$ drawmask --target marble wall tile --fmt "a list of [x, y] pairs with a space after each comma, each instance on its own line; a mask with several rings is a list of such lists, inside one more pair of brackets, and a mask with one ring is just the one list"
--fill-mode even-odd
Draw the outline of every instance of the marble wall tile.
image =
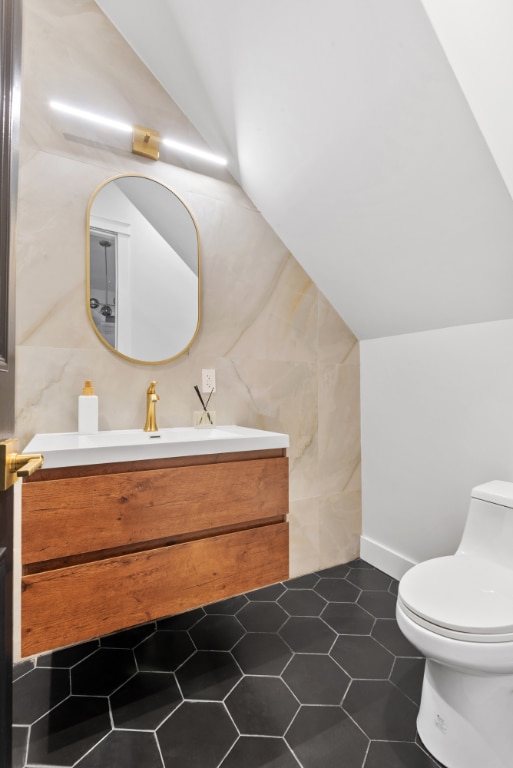
[[[278, 282], [290, 259], [290, 255], [269, 227], [263, 227], [261, 214], [246, 207], [222, 202], [192, 194], [190, 201], [190, 208], [199, 225], [201, 245], [202, 293], [203, 299], [201, 337], [198, 341], [214, 356], [229, 355], [240, 339], [252, 326], [272, 297]], [[260, 349], [268, 342], [264, 334], [253, 337], [252, 343], [244, 346], [245, 350], [252, 349], [255, 357], [261, 354], [268, 358], [267, 352]]]
[[[247, 355], [250, 349], [252, 356], [264, 359], [317, 363], [317, 313], [318, 292], [312, 282], [293, 257], [289, 256], [282, 264], [282, 268], [273, 283], [269, 285], [266, 293], [260, 293], [260, 305], [229, 354], [236, 358]], [[251, 273], [258, 273], [259, 267], [256, 262]]]
[[359, 489], [347, 490], [345, 492], [328, 496], [322, 496], [319, 500], [319, 565], [321, 569], [349, 561], [355, 557], [359, 551], [359, 541], [361, 530], [361, 493]]
[[289, 523], [290, 559], [289, 564], [290, 576], [294, 577], [319, 570], [321, 561], [319, 512], [320, 498], [315, 498], [291, 501], [289, 515]]
[[233, 380], [227, 389], [231, 394], [238, 392], [240, 396], [230, 403], [232, 408], [238, 400], [240, 408], [236, 411], [240, 422], [259, 428], [288, 433], [290, 438], [289, 460], [290, 488], [290, 499], [312, 498], [320, 495], [317, 438], [317, 372], [315, 366], [309, 364], [247, 358], [239, 361], [232, 361]]
[[323, 403], [318, 415], [319, 457], [319, 469], [320, 485], [327, 496], [342, 491], [351, 480], [360, 462], [360, 420], [359, 397], [359, 367], [348, 362], [341, 365], [319, 365], [319, 402]]
[[[23, 0], [24, 19], [22, 68], [24, 77], [23, 88], [22, 119], [24, 123], [23, 141], [53, 153], [68, 153], [87, 162], [105, 162], [105, 152], [122, 157], [130, 152], [131, 139], [128, 134], [119, 136], [108, 129], [90, 124], [86, 133], [74, 118], [60, 115], [58, 119], [49, 106], [49, 100], [54, 99], [129, 123], [154, 127], [157, 131], [162, 125], [176, 139], [205, 146], [202, 138], [125, 41], [92, 0], [52, 0], [42, 3], [38, 0]], [[163, 149], [162, 153], [178, 166], [190, 167], [184, 157]], [[228, 178], [227, 172], [222, 168], [217, 177]], [[148, 162], [141, 158], [138, 163], [143, 167]]]
[[356, 338], [349, 328], [323, 295], [320, 292], [318, 296], [319, 316], [317, 329], [318, 335], [318, 347], [319, 363], [352, 363], [359, 366], [359, 346]]
[[[165, 125], [201, 144], [196, 132], [92, 0], [24, 0], [23, 88], [17, 244], [17, 431], [24, 445], [36, 432], [75, 431], [77, 424], [77, 399], [86, 378], [92, 378], [100, 401], [100, 430], [143, 427], [147, 385], [157, 379], [160, 398], [157, 414], [160, 426], [189, 426], [198, 403], [192, 386], [201, 381], [201, 368], [215, 367], [218, 388], [213, 400], [219, 423], [236, 423], [289, 433], [290, 484], [291, 574], [296, 575], [350, 559], [357, 555], [360, 521], [359, 434], [359, 364], [356, 338], [226, 171], [206, 173], [203, 168], [179, 159], [157, 163], [135, 156], [118, 139], [59, 118], [47, 108], [51, 97], [75, 102], [82, 98], [127, 120], [156, 126]], [[170, 186], [191, 207], [201, 238], [202, 320], [199, 333], [188, 353], [163, 365], [140, 365], [114, 355], [98, 339], [90, 326], [85, 304], [86, 209], [96, 186], [113, 175], [136, 172], [148, 175]]]
[[85, 311], [85, 279], [86, 211], [90, 193], [100, 175], [98, 169], [60, 156], [39, 152], [32, 155], [26, 163], [22, 152], [19, 185], [17, 244], [17, 342], [55, 347], [95, 346], [87, 327], [87, 315]]

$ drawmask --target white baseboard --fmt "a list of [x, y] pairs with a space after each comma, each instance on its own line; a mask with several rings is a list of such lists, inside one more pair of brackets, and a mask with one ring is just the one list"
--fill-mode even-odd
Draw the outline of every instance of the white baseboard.
[[396, 579], [400, 579], [415, 563], [385, 546], [362, 535], [360, 538], [360, 557], [375, 567]]

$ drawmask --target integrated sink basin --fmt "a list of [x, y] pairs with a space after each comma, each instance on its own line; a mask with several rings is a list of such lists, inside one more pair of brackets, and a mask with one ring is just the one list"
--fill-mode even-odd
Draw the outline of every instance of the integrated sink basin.
[[178, 427], [160, 429], [157, 433], [147, 432], [139, 429], [103, 431], [94, 434], [58, 433], [36, 434], [25, 448], [24, 453], [44, 453], [44, 468], [51, 468], [185, 456], [283, 448], [289, 448], [289, 438], [286, 434], [232, 425], [209, 428]]

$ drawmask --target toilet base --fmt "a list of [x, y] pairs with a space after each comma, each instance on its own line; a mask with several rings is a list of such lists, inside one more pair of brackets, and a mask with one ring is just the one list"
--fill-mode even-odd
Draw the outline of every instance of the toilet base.
[[420, 709], [417, 721], [418, 732], [423, 743], [436, 759], [450, 768], [511, 768], [513, 751], [513, 675], [481, 675], [442, 664], [428, 658], [425, 669]]

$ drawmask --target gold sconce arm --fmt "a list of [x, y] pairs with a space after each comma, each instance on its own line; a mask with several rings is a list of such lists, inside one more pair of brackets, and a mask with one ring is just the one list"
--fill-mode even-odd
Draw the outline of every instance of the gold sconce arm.
[[11, 438], [0, 442], [0, 491], [6, 490], [16, 482], [18, 478], [27, 477], [43, 466], [44, 460], [43, 454], [22, 454], [18, 453], [18, 439]]

